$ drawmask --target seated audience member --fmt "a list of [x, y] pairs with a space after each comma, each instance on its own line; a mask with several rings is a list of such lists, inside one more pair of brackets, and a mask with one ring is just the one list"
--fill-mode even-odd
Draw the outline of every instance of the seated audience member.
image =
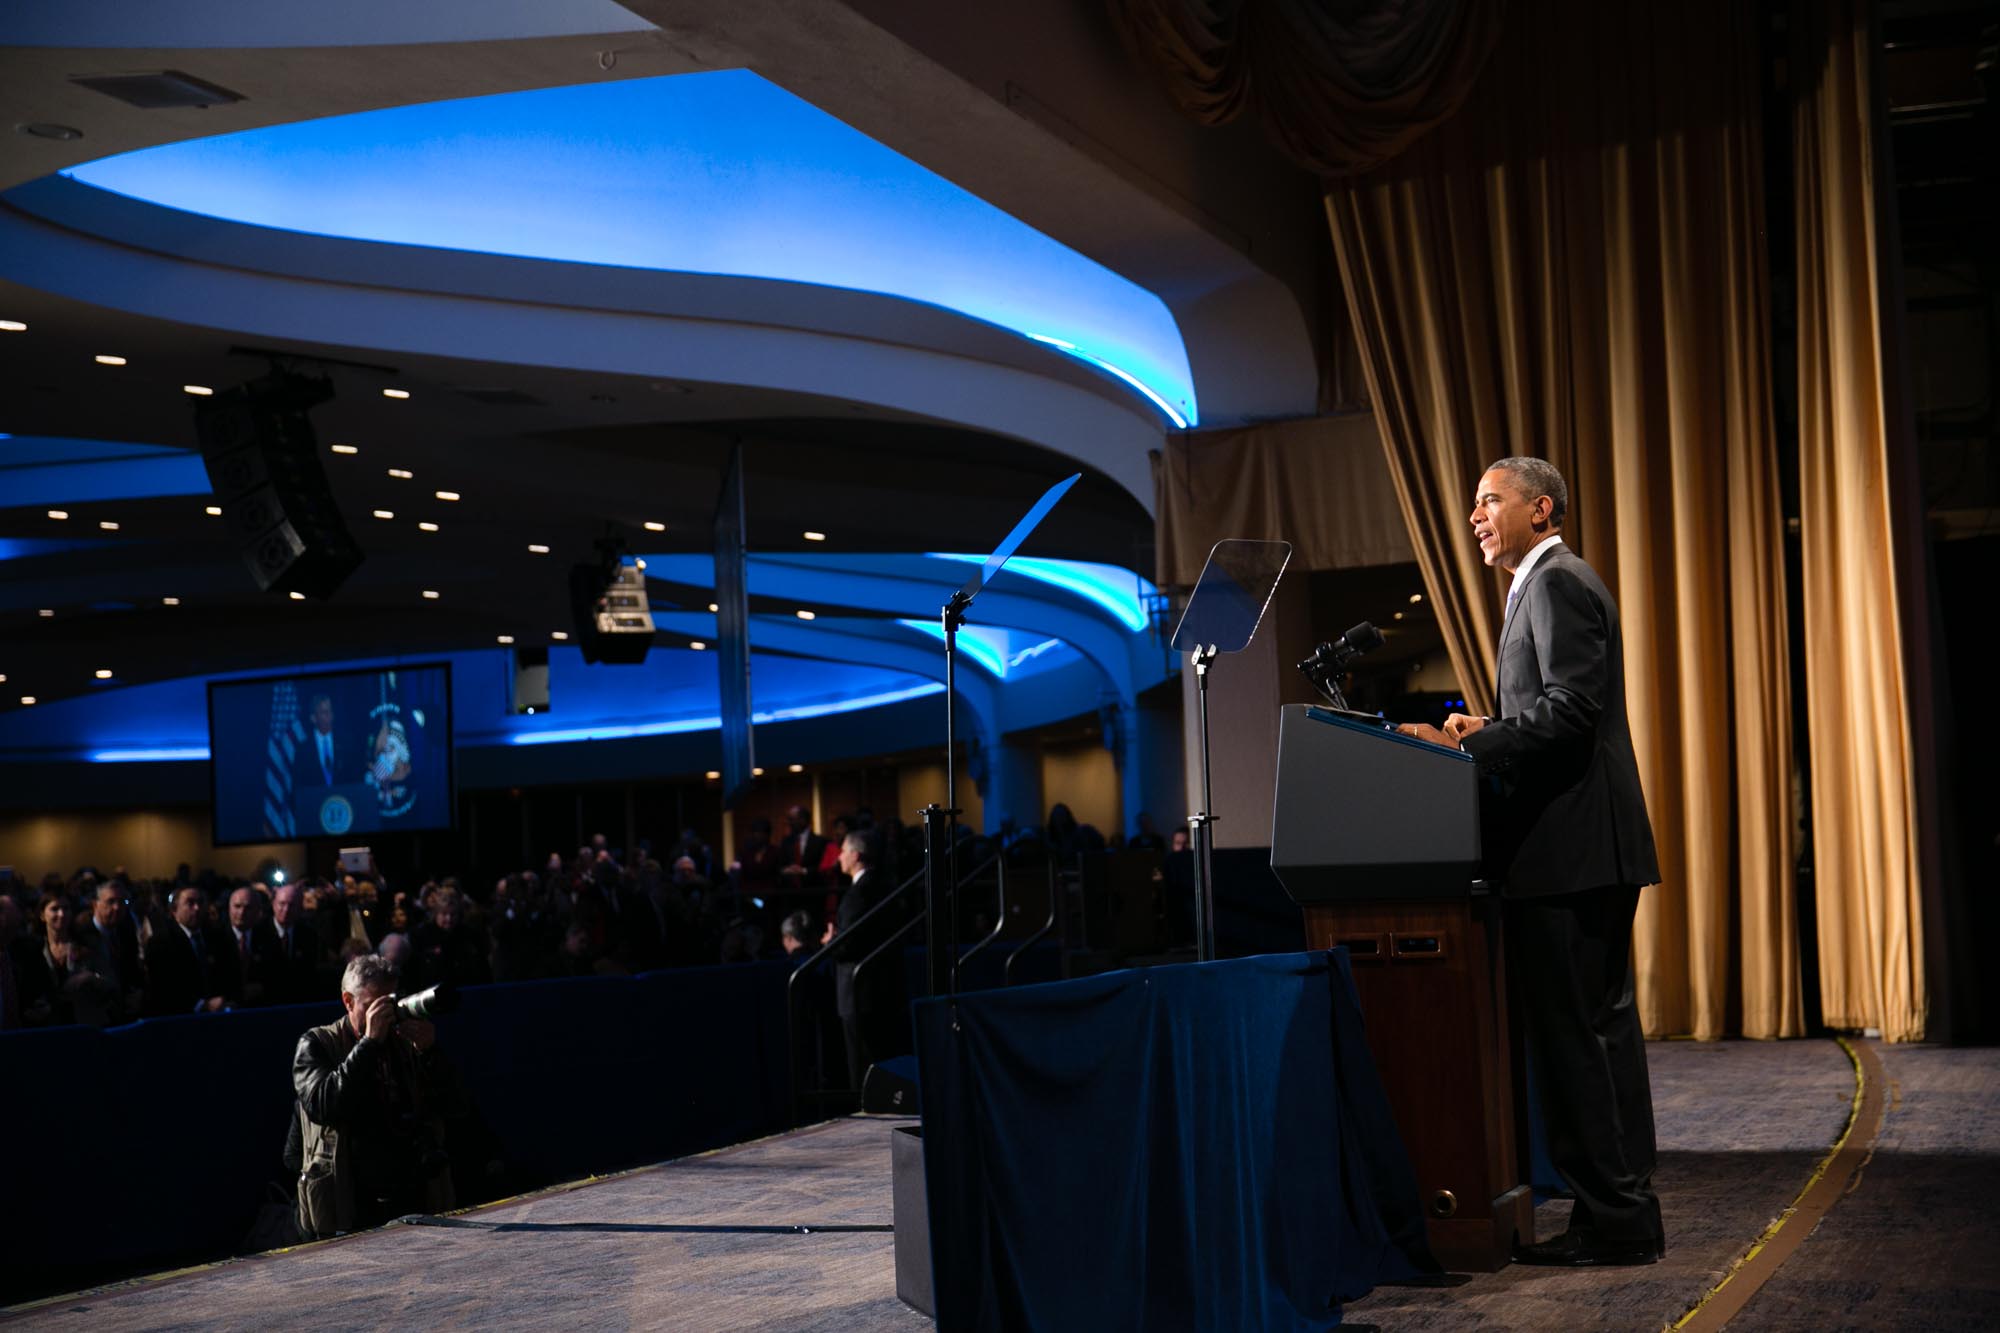
[[121, 1023], [140, 1016], [143, 1011], [145, 982], [137, 930], [127, 911], [126, 888], [120, 878], [98, 884], [90, 918], [79, 930], [78, 940], [90, 953], [94, 970], [105, 986], [106, 1023]]
[[803, 963], [823, 939], [830, 938], [830, 931], [813, 931], [814, 920], [811, 913], [802, 909], [789, 914], [782, 923], [780, 941], [787, 958], [795, 967]]
[[274, 1003], [305, 1003], [319, 998], [323, 991], [320, 985], [320, 944], [310, 911], [305, 905], [306, 891], [295, 884], [286, 884], [276, 890], [272, 899], [270, 997]]
[[34, 1027], [69, 1025], [76, 1022], [76, 993], [86, 978], [95, 979], [80, 964], [80, 960], [73, 936], [72, 906], [64, 890], [45, 894], [36, 906], [31, 932], [13, 942], [10, 951], [19, 1012], [23, 1025]]
[[1142, 851], [1164, 851], [1166, 847], [1165, 839], [1157, 832], [1150, 814], [1141, 811], [1136, 818], [1135, 825], [1137, 830], [1126, 844], [1127, 850]]
[[184, 885], [173, 895], [170, 919], [155, 928], [144, 958], [148, 977], [147, 1009], [155, 1015], [222, 1011], [237, 980], [233, 950], [226, 934], [212, 933], [204, 921], [206, 903], [202, 889]]
[[323, 1236], [380, 1225], [402, 1214], [439, 1212], [453, 1207], [454, 1197], [444, 1122], [463, 1110], [454, 1073], [435, 1045], [435, 1030], [429, 1022], [401, 1017], [394, 1000], [395, 976], [386, 958], [361, 956], [348, 963], [339, 988], [343, 1018], [308, 1031], [298, 1040], [292, 1076], [303, 1142], [297, 1217], [307, 1236]]
[[394, 974], [392, 990], [399, 996], [411, 994], [424, 987], [421, 960], [416, 957], [409, 938], [399, 933], [393, 932], [384, 936], [375, 953], [393, 968]]
[[466, 903], [457, 888], [440, 888], [429, 900], [429, 917], [412, 933], [411, 942], [426, 987], [441, 984], [457, 986], [482, 984], [490, 980], [484, 951], [475, 939], [465, 919]]
[[546, 968], [546, 975], [559, 978], [612, 974], [616, 971], [607, 960], [600, 960], [595, 953], [589, 928], [581, 924], [572, 924], [565, 932], [562, 945], [556, 957]]

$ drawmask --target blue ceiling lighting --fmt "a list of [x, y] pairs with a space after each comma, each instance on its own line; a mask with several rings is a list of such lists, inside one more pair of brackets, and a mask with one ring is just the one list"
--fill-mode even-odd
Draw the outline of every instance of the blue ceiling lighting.
[[[510, 738], [513, 745], [527, 745], [628, 738], [721, 729], [719, 715], [635, 724], [560, 729], [520, 733]], [[752, 723], [760, 725], [822, 717], [889, 705], [944, 692], [942, 683], [929, 682], [863, 696], [752, 712]]]
[[509, 93], [386, 109], [158, 146], [73, 167], [64, 174], [82, 183], [171, 208], [261, 226], [347, 238], [601, 265], [788, 281], [864, 291], [935, 305], [996, 325], [1078, 358], [1135, 390], [1180, 428], [1200, 419], [1186, 350], [1172, 314], [1158, 297], [747, 70], [724, 70]]
[[0, 434], [0, 507], [69, 504], [163, 496], [211, 494], [211, 488], [200, 456], [191, 451], [163, 446], [56, 437]]
[[[966, 625], [960, 628], [957, 635], [957, 644], [967, 657], [997, 678], [1005, 679], [1008, 664], [1003, 641], [996, 642], [983, 627]], [[898, 623], [926, 634], [942, 642], [946, 635], [941, 621], [903, 617]]]
[[103, 763], [158, 762], [171, 761], [206, 761], [211, 757], [209, 748], [204, 745], [169, 748], [111, 749], [96, 751], [88, 755], [90, 762]]
[[[1000, 575], [1015, 574], [1072, 592], [1107, 610], [1133, 633], [1143, 632], [1150, 621], [1144, 602], [1157, 593], [1153, 584], [1133, 571], [1101, 563], [1017, 556], [1009, 561]], [[968, 554], [930, 552], [929, 558], [979, 564], [985, 557]]]

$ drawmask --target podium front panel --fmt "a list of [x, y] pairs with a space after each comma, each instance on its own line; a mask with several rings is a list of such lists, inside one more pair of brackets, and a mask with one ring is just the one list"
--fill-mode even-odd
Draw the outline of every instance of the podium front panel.
[[1272, 869], [1300, 905], [1358, 899], [1375, 900], [1464, 896], [1481, 872], [1477, 767], [1471, 756], [1398, 734], [1386, 726], [1353, 721], [1308, 705], [1288, 705], [1282, 710], [1272, 836]]

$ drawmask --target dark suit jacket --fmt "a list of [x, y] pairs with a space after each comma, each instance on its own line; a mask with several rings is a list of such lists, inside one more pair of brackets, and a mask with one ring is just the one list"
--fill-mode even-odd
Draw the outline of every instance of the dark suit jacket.
[[1485, 806], [1486, 862], [1510, 898], [1549, 896], [1615, 885], [1650, 885], [1661, 877], [1636, 765], [1627, 716], [1618, 612], [1602, 580], [1565, 544], [1540, 557], [1517, 593], [1499, 644], [1498, 719], [1465, 739], [1464, 748], [1492, 780]]
[[[305, 737], [293, 755], [293, 787], [295, 791], [310, 787], [323, 787], [329, 785], [320, 763], [316, 730], [308, 722]], [[333, 783], [362, 781], [363, 770], [358, 748], [352, 740], [343, 743], [338, 728], [332, 733]]]
[[287, 1004], [319, 1001], [332, 998], [331, 986], [322, 982], [320, 941], [314, 925], [301, 911], [294, 922], [289, 951], [282, 934], [273, 923], [262, 923], [259, 929], [270, 932], [270, 979], [268, 984], [268, 1002]]
[[895, 887], [883, 872], [868, 867], [853, 881], [840, 900], [836, 916], [836, 937], [851, 937], [835, 967], [837, 1014], [844, 1017], [894, 1008], [900, 991], [899, 960], [886, 954], [869, 964], [856, 987], [856, 966], [904, 922], [892, 908], [865, 925], [856, 927], [862, 917]]
[[240, 996], [240, 982], [232, 936], [226, 931], [202, 931], [205, 955], [198, 958], [183, 929], [169, 916], [157, 922], [145, 953], [148, 977], [147, 1008], [150, 1013], [162, 1015], [191, 1013], [198, 1002], [219, 994], [231, 999]]

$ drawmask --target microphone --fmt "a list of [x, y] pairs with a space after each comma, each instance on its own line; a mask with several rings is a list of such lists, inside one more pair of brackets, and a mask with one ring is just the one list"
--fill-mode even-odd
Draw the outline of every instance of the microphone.
[[1334, 641], [1320, 644], [1309, 657], [1299, 663], [1297, 669], [1311, 678], [1342, 668], [1355, 659], [1381, 646], [1384, 636], [1372, 623], [1364, 621], [1352, 627]]

